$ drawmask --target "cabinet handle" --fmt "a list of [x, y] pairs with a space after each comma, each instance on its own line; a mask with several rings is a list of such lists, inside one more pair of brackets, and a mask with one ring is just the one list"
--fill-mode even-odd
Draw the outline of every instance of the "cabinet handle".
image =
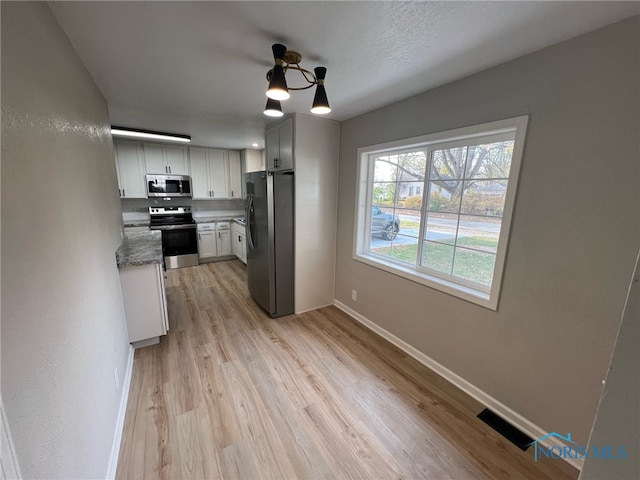
[[171, 168], [171, 166], [168, 166], [169, 173], [172, 173]]
[[274, 158], [274, 168], [278, 168], [278, 162], [279, 162], [278, 158]]
[[198, 239], [201, 240], [201, 235], [202, 234], [198, 233]]
[[125, 195], [125, 191], [123, 188], [122, 193], [123, 198]]
[[231, 197], [235, 196], [234, 195], [234, 191], [231, 191]]

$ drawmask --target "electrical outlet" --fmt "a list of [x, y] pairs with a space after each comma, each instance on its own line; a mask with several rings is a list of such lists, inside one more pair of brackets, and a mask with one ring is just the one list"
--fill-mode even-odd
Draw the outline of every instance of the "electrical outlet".
[[352, 290], [352, 299], [353, 301], [357, 301], [357, 296], [358, 294], [356, 290]]
[[116, 391], [119, 392], [119, 381], [118, 368], [116, 367], [114, 374], [114, 378], [116, 387]]

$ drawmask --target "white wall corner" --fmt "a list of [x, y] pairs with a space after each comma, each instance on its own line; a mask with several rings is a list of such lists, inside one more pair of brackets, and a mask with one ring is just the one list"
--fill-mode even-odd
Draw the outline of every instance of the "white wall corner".
[[1, 433], [0, 458], [0, 471], [1, 479], [21, 479], [22, 477], [12, 439], [7, 418], [5, 413], [3, 401], [0, 398]]
[[130, 346], [125, 375], [122, 387], [122, 391], [112, 446], [107, 473], [106, 480], [111, 480], [115, 479], [118, 462], [120, 448], [124, 426], [131, 381], [133, 368], [134, 355], [135, 349]]
[[[460, 389], [511, 424], [534, 439], [540, 438], [549, 433], [466, 380], [406, 342], [402, 340], [336, 299], [333, 304], [341, 310], [372, 331], [376, 333]], [[565, 446], [560, 440], [554, 437], [550, 437], [541, 442], [546, 447]], [[564, 458], [565, 461], [580, 471], [585, 460], [577, 458]]]

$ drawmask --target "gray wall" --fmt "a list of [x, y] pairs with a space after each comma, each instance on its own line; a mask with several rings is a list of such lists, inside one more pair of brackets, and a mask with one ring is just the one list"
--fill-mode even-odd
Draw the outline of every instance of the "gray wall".
[[22, 473], [27, 478], [105, 478], [121, 399], [114, 380], [115, 367], [119, 369], [121, 393], [129, 349], [119, 280], [114, 253], [120, 242], [121, 215], [106, 102], [44, 2], [2, 2], [2, 186], [2, 303], [2, 396]]
[[[616, 335], [639, 242], [639, 42], [639, 17], [634, 18], [523, 57], [472, 76], [344, 122], [341, 135], [336, 299], [477, 386], [545, 431], [571, 432], [579, 444], [587, 441]], [[356, 174], [356, 151], [358, 147], [521, 115], [530, 116], [500, 303], [497, 313], [352, 260]], [[358, 290], [358, 302], [351, 301], [351, 289]]]
[[629, 292], [616, 343], [597, 414], [589, 440], [590, 448], [594, 447], [613, 446], [614, 453], [618, 455], [617, 448], [624, 445], [628, 458], [624, 461], [605, 461], [594, 456], [586, 458], [579, 480], [615, 479], [620, 480], [636, 480], [640, 478], [640, 316], [640, 291], [638, 263], [636, 263], [635, 272], [629, 287]]

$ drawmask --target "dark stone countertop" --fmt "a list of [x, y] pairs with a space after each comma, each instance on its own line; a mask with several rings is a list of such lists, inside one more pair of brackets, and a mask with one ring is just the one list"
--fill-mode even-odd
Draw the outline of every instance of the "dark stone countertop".
[[116, 257], [118, 268], [146, 265], [156, 263], [163, 264], [161, 233], [158, 229], [149, 231], [133, 233], [126, 236], [116, 252]]

